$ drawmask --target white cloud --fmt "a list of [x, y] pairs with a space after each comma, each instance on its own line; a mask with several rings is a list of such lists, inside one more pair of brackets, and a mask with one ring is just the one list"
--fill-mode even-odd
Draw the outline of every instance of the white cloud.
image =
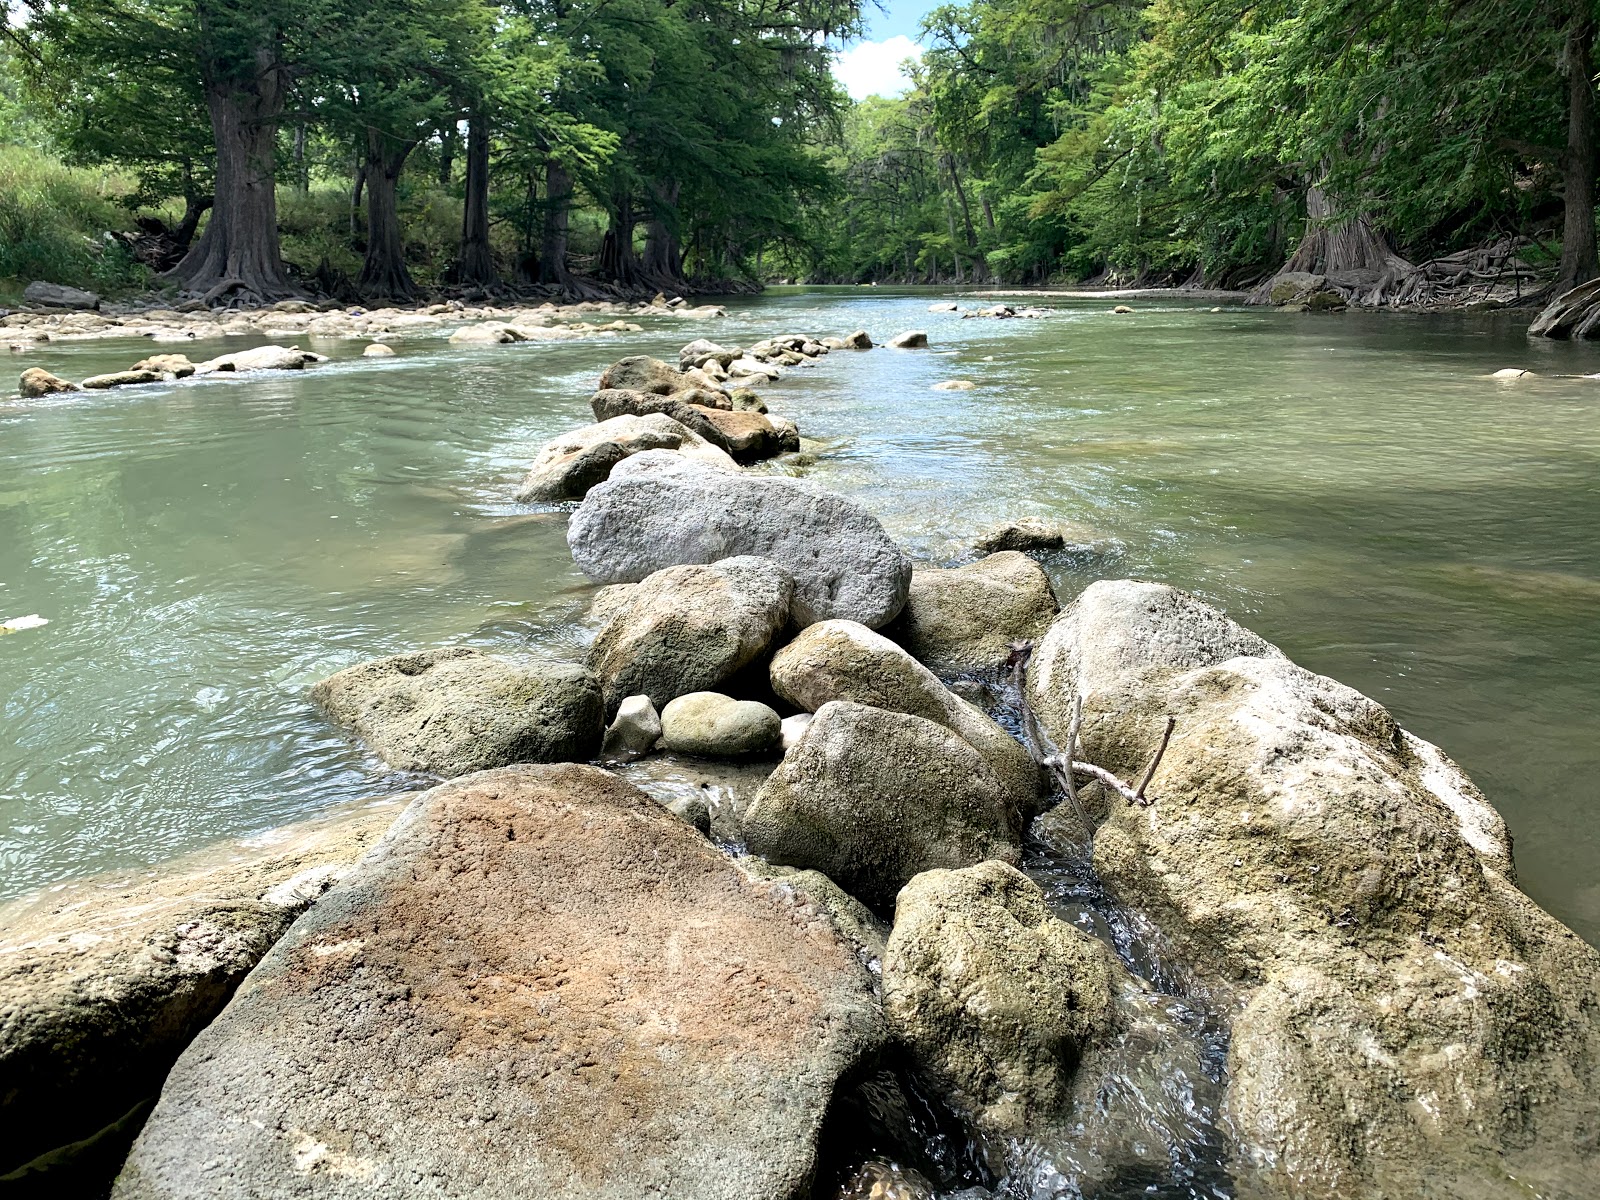
[[863, 41], [847, 49], [835, 52], [834, 75], [853, 99], [860, 100], [872, 95], [891, 97], [899, 95], [910, 87], [910, 80], [901, 67], [903, 60], [920, 58], [920, 52], [915, 42], [904, 34], [880, 42]]

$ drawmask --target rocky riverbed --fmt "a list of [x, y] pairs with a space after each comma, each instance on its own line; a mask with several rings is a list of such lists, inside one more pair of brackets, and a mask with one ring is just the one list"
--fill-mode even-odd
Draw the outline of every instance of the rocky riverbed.
[[[589, 425], [546, 446], [520, 490], [529, 502], [565, 507], [573, 558], [596, 584], [583, 667], [428, 647], [340, 672], [312, 690], [326, 714], [386, 761], [446, 780], [406, 804], [330, 820], [327, 845], [149, 880], [108, 914], [41, 897], [14, 911], [0, 948], [0, 1091], [9, 1142], [0, 1173], [99, 1132], [164, 1085], [115, 1187], [117, 1197], [437, 1194], [715, 1197], [1254, 1196], [1586, 1196], [1600, 1129], [1600, 956], [1518, 892], [1504, 823], [1444, 752], [1404, 731], [1377, 702], [1303, 668], [1213, 607], [1161, 583], [1112, 579], [1059, 599], [1036, 561], [1079, 537], [1024, 521], [991, 531], [958, 568], [914, 563], [861, 504], [762, 464], [805, 452], [798, 431], [746, 385], [798, 362], [870, 348], [865, 332], [835, 339], [791, 333], [742, 347], [692, 341], [675, 364], [634, 356], [599, 375]], [[912, 330], [872, 353], [926, 353], [927, 335]]]

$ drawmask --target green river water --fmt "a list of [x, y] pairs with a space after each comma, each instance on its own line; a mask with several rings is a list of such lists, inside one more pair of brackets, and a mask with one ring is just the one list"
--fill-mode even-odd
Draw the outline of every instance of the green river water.
[[[765, 390], [769, 403], [826, 446], [810, 478], [865, 502], [919, 558], [950, 560], [982, 525], [1011, 515], [1053, 515], [1097, 526], [1116, 540], [1110, 555], [1051, 563], [1064, 598], [1096, 576], [1131, 575], [1171, 581], [1223, 606], [1305, 664], [1371, 694], [1462, 763], [1511, 823], [1524, 888], [1587, 939], [1600, 943], [1600, 382], [1551, 376], [1600, 371], [1600, 347], [1528, 343], [1518, 323], [1500, 316], [1290, 315], [1154, 299], [1117, 318], [1106, 300], [1041, 299], [1049, 318], [1000, 322], [925, 312], [938, 293], [816, 288], [734, 303], [726, 321], [657, 323], [640, 335], [456, 351], [437, 338], [400, 342], [396, 359], [361, 360], [359, 342], [306, 343], [336, 360], [314, 370], [0, 403], [0, 619], [39, 612], [50, 625], [0, 637], [0, 898], [85, 873], [157, 862], [215, 839], [284, 823], [348, 799], [412, 786], [324, 725], [305, 698], [311, 682], [357, 660], [443, 642], [581, 655], [572, 620], [592, 591], [567, 558], [564, 514], [513, 504], [514, 484], [542, 441], [589, 419], [586, 400], [603, 365], [630, 352], [668, 356], [697, 335], [735, 343], [778, 332], [928, 329], [932, 351], [837, 353]], [[141, 341], [46, 346], [23, 361], [74, 378], [125, 367], [148, 351]], [[1544, 377], [1503, 384], [1483, 376], [1503, 366], [1532, 366]], [[959, 376], [980, 384], [967, 392], [931, 392], [933, 382]]]

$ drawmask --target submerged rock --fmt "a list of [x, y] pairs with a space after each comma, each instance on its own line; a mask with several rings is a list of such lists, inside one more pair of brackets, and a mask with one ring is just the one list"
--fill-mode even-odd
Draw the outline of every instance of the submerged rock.
[[1114, 1024], [1112, 976], [1124, 974], [1104, 944], [1054, 916], [1039, 886], [1006, 862], [991, 861], [960, 870], [934, 870], [914, 877], [900, 893], [883, 962], [884, 1009], [893, 1035], [907, 1047], [929, 1086], [989, 1138], [1019, 1137], [1062, 1117], [1074, 1095], [1074, 1075], [1088, 1048]]
[[650, 449], [672, 450], [715, 467], [731, 470], [736, 466], [732, 458], [671, 417], [658, 413], [645, 416], [624, 415], [582, 427], [545, 444], [517, 491], [518, 502], [580, 500], [589, 489], [608, 478], [613, 467], [626, 457]]
[[748, 878], [720, 851], [636, 789], [593, 767], [510, 767], [445, 784], [414, 802], [364, 867], [309, 913], [262, 963], [226, 1011], [180, 1060], [116, 1187], [117, 1200], [199, 1195], [256, 1199], [304, 1195], [308, 1185], [328, 1194], [413, 1194], [422, 1186], [458, 1195], [729, 1200], [804, 1195], [816, 1166], [818, 1133], [837, 1083], [880, 1050], [884, 1031], [868, 975], [817, 908]]
[[385, 343], [375, 342], [367, 345], [363, 350], [363, 357], [371, 358], [384, 357], [390, 357], [395, 355], [394, 349]]
[[961, 391], [972, 390], [977, 386], [973, 381], [964, 379], [953, 379], [939, 382], [933, 385], [931, 390], [942, 391]]
[[311, 697], [335, 722], [352, 730], [383, 760], [396, 768], [453, 776], [509, 763], [587, 761], [598, 751], [604, 727], [604, 709], [598, 682], [588, 670], [569, 664], [508, 661], [456, 646], [376, 660], [345, 669], [313, 686]]
[[1049, 625], [1059, 608], [1047, 576], [1031, 558], [1015, 551], [1003, 551], [962, 567], [949, 570], [918, 568], [913, 575], [905, 609], [886, 633], [939, 675], [955, 675], [996, 670], [1007, 661], [1011, 643], [1036, 640]]
[[715, 471], [665, 452], [651, 451], [631, 457], [613, 469], [610, 479], [590, 492], [569, 523], [568, 542], [578, 566], [593, 580], [610, 583], [638, 581], [664, 567], [717, 561], [735, 554], [768, 557], [791, 572], [796, 583], [791, 616], [800, 627], [841, 615], [875, 628], [893, 619], [903, 606], [911, 572], [910, 562], [874, 517], [848, 499], [789, 478], [745, 476]]
[[914, 330], [900, 333], [890, 338], [887, 344], [890, 348], [902, 349], [921, 348], [928, 348], [928, 336], [925, 331]]
[[188, 1042], [220, 1012], [237, 986], [293, 921], [356, 861], [400, 813], [398, 802], [367, 803], [186, 856], [161, 868], [55, 886], [0, 908], [0, 1176], [56, 1147], [92, 1136], [153, 1094]]
[[795, 582], [785, 569], [765, 557], [739, 556], [708, 565], [689, 565], [661, 570], [606, 601], [607, 622], [590, 649], [589, 663], [599, 678], [609, 712], [628, 695], [645, 694], [658, 706], [686, 693], [711, 690], [763, 656], [788, 623]]
[[223, 355], [196, 365], [195, 374], [204, 375], [220, 371], [245, 372], [260, 370], [295, 370], [326, 361], [326, 356], [292, 347], [269, 345]]
[[985, 714], [950, 691], [928, 669], [886, 637], [849, 621], [827, 621], [806, 629], [773, 657], [769, 675], [776, 695], [799, 707], [816, 713], [829, 701], [845, 700], [929, 719], [953, 731], [977, 752], [1003, 784], [1017, 820], [1030, 816], [1038, 801], [1041, 772], [1022, 745]]
[[670, 752], [709, 757], [738, 758], [774, 753], [781, 744], [781, 723], [778, 714], [770, 707], [757, 701], [739, 700], [710, 690], [681, 695], [667, 703], [661, 713], [663, 746]]
[[161, 381], [162, 376], [158, 371], [138, 369], [92, 376], [81, 381], [80, 387], [86, 390], [104, 390], [124, 386], [146, 384]]
[[987, 763], [968, 742], [946, 727], [925, 718], [844, 701], [824, 703], [744, 815], [744, 834], [749, 849], [776, 864], [818, 869], [868, 904], [883, 910], [914, 875], [931, 868], [966, 866], [992, 858], [1017, 862], [1019, 832], [1011, 794]]
[[1142, 771], [1169, 713], [1177, 724], [1144, 806], [1114, 804], [1093, 845], [1096, 872], [1123, 902], [1149, 916], [1203, 987], [1234, 1001], [1227, 1109], [1235, 1134], [1232, 1169], [1249, 1195], [1512, 1196], [1521, 1188], [1574, 1200], [1588, 1192], [1600, 1125], [1600, 955], [1515, 889], [1505, 825], [1464, 774], [1435, 747], [1403, 731], [1384, 708], [1351, 689], [1298, 667], [1274, 647], [1192, 597], [1159, 585], [1119, 581], [1094, 584], [1061, 616], [1040, 644], [1028, 690], [1047, 732], [1060, 740], [1073, 693], [1085, 697], [1084, 758], [1128, 776]]
[[22, 372], [19, 385], [20, 393], [23, 398], [37, 398], [52, 394], [79, 391], [78, 385], [60, 378], [41, 368], [30, 368]]
[[176, 379], [189, 377], [195, 373], [197, 366], [182, 354], [161, 354], [148, 357], [134, 364], [131, 370], [138, 372], [145, 371], [154, 372], [161, 376]]

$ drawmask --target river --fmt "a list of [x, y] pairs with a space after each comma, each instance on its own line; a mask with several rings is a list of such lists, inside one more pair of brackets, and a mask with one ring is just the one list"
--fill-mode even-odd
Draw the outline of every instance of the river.
[[[1112, 550], [1051, 563], [1064, 599], [1094, 577], [1130, 575], [1171, 581], [1223, 606], [1306, 665], [1367, 692], [1465, 766], [1511, 824], [1524, 889], [1591, 942], [1600, 942], [1600, 538], [1600, 381], [1553, 377], [1600, 370], [1600, 347], [1531, 343], [1506, 316], [1291, 315], [1150, 298], [1117, 317], [1106, 300], [1041, 299], [1043, 320], [966, 320], [925, 309], [944, 292], [789, 288], [733, 304], [726, 321], [656, 323], [640, 335], [458, 351], [437, 338], [399, 342], [395, 359], [360, 359], [360, 342], [303, 343], [336, 359], [314, 370], [0, 403], [0, 619], [39, 612], [49, 625], [0, 637], [0, 898], [89, 872], [154, 863], [217, 838], [285, 823], [340, 801], [412, 785], [331, 731], [305, 699], [313, 680], [365, 658], [443, 642], [581, 654], [571, 623], [591, 592], [566, 555], [563, 514], [513, 504], [514, 484], [541, 442], [589, 419], [586, 400], [603, 365], [630, 352], [668, 356], [697, 335], [738, 343], [776, 332], [928, 329], [930, 352], [839, 352], [763, 391], [771, 406], [826, 445], [809, 478], [862, 499], [919, 558], [949, 560], [986, 523], [1022, 514], [1064, 517], [1105, 531]], [[46, 345], [23, 361], [72, 378], [124, 367], [147, 352], [141, 341]], [[1501, 366], [1531, 366], [1542, 377], [1501, 383], [1484, 376]], [[974, 380], [972, 391], [930, 391], [950, 377]]]

